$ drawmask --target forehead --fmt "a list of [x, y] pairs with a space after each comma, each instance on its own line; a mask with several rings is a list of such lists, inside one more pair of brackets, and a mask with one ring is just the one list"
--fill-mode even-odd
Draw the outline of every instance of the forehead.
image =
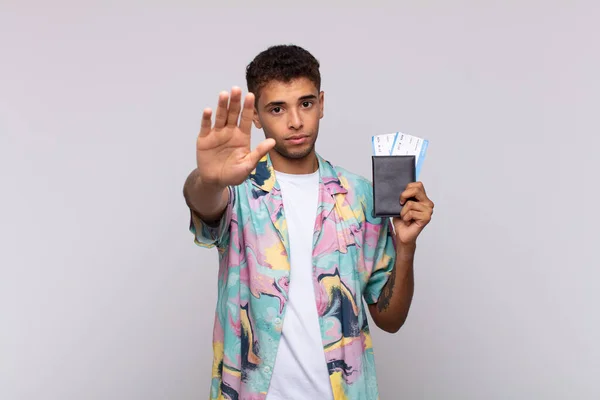
[[292, 102], [303, 96], [309, 95], [311, 94], [318, 95], [318, 90], [312, 81], [307, 78], [298, 78], [288, 82], [278, 81], [272, 81], [266, 84], [260, 91], [259, 103], [266, 104], [273, 101], [279, 101]]

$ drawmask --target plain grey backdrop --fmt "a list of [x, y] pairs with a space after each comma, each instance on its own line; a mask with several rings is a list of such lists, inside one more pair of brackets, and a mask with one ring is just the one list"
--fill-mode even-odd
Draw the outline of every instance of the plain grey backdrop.
[[[325, 108], [317, 150], [329, 160], [370, 178], [371, 135], [401, 131], [431, 140], [421, 177], [436, 206], [435, 217], [419, 239], [414, 302], [406, 325], [394, 336], [373, 328], [381, 399], [600, 399], [600, 293], [598, 148], [600, 91], [599, 2], [558, 1], [409, 1], [385, 4], [305, 2], [286, 8], [276, 3], [135, 2], [0, 1], [0, 400], [207, 399], [212, 355], [211, 340], [216, 290], [217, 254], [195, 246], [188, 230], [188, 213], [181, 192], [185, 177], [195, 165], [194, 145], [203, 107], [216, 107], [218, 92], [239, 84], [245, 91], [244, 68], [257, 53], [272, 44], [296, 43], [310, 50], [321, 61]], [[254, 144], [264, 136], [254, 129]]]

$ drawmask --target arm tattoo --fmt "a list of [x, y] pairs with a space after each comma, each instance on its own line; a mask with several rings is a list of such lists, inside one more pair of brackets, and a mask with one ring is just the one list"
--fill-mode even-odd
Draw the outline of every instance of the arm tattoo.
[[396, 267], [394, 267], [387, 282], [383, 288], [378, 300], [377, 305], [378, 311], [381, 312], [387, 310], [389, 306], [391, 299], [393, 295], [393, 290], [395, 285], [396, 275]]

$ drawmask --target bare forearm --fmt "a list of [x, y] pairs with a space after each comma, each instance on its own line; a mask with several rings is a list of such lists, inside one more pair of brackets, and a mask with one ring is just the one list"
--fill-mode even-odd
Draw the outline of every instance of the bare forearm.
[[374, 308], [374, 320], [379, 327], [389, 332], [397, 332], [406, 320], [412, 301], [414, 290], [414, 270], [413, 268], [416, 245], [404, 245], [398, 244], [396, 255], [396, 261], [394, 267], [390, 276], [380, 295], [379, 299]]
[[217, 186], [209, 184], [203, 183], [199, 176], [198, 169], [192, 171], [186, 180], [183, 191], [186, 202], [191, 209], [197, 213], [200, 218], [207, 222], [213, 222], [220, 219], [227, 206], [229, 192], [226, 187]]

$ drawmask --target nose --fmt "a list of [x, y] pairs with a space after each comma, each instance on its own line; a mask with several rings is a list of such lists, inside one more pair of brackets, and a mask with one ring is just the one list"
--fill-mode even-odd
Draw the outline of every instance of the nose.
[[298, 110], [292, 109], [288, 114], [289, 117], [288, 122], [288, 128], [291, 129], [298, 130], [302, 128], [303, 124], [301, 116]]

